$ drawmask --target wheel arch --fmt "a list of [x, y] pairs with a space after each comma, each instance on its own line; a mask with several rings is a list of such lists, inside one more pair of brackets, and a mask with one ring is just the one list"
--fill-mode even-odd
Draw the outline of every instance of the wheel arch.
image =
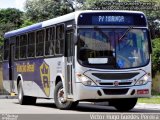
[[23, 79], [21, 74], [18, 74], [17, 79], [17, 88], [18, 86], [20, 81], [22, 81], [22, 85], [23, 83]]
[[59, 74], [59, 76], [58, 74], [55, 80], [55, 86], [59, 83], [57, 82], [62, 82], [63, 85], [63, 79], [62, 75]]

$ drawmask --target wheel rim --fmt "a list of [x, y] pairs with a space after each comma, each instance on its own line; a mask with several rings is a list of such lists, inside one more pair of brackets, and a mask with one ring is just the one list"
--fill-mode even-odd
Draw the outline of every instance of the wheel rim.
[[64, 92], [63, 88], [62, 88], [58, 90], [58, 101], [60, 104], [64, 104], [66, 102], [64, 98]]

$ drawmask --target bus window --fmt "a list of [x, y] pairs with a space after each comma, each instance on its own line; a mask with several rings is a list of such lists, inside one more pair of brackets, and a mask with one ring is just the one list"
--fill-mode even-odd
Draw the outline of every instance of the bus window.
[[19, 35], [18, 37], [17, 35], [16, 40], [15, 53], [15, 59], [19, 59]]
[[20, 58], [26, 58], [26, 56], [27, 50], [26, 52], [27, 48], [26, 50], [27, 46], [27, 35], [21, 35], [20, 38]]
[[36, 35], [36, 56], [43, 56], [44, 50], [44, 30], [41, 30], [37, 32]]
[[63, 48], [64, 46], [64, 25], [59, 25], [58, 27], [57, 25], [56, 32], [56, 54], [63, 54], [64, 50]]
[[54, 55], [54, 47], [55, 33], [55, 29], [53, 26], [52, 28], [48, 28], [46, 29], [46, 33], [45, 46], [45, 55], [49, 56]]
[[33, 32], [31, 33], [29, 33], [28, 36], [28, 57], [34, 57], [35, 55], [35, 33]]
[[9, 39], [5, 39], [4, 44], [4, 60], [8, 60], [9, 56]]

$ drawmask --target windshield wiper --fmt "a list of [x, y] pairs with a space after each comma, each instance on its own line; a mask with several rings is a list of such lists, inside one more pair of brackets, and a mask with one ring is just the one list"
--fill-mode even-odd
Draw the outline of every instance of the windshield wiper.
[[129, 26], [129, 27], [125, 32], [119, 39], [118, 42], [124, 38], [133, 27], [134, 26]]
[[119, 41], [121, 41], [128, 33], [133, 27], [134, 26], [129, 26], [129, 27], [125, 32], [118, 40], [118, 49], [120, 49], [119, 45]]

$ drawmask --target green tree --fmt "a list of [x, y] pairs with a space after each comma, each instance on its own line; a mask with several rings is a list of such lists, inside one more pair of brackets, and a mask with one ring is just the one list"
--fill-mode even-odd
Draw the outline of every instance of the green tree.
[[14, 8], [9, 8], [7, 9], [1, 9], [0, 12], [0, 24], [11, 23], [12, 23], [17, 27], [19, 27], [23, 22], [22, 18], [23, 14], [24, 13], [19, 10]]
[[7, 9], [1, 9], [0, 12], [0, 46], [3, 45], [3, 37], [5, 32], [15, 29], [19, 28], [22, 24], [23, 22], [22, 18], [23, 14], [24, 13], [19, 10], [14, 8], [9, 8]]
[[32, 21], [37, 22], [43, 21], [49, 19], [62, 15], [69, 13], [73, 11], [73, 7], [71, 3], [70, 3], [65, 0], [60, 0], [62, 1], [56, 0], [27, 0], [25, 5], [26, 15], [27, 18]]
[[153, 40], [152, 43], [153, 52], [152, 57], [152, 65], [153, 75], [155, 75], [157, 71], [158, 72], [159, 71], [160, 73], [160, 66], [159, 68], [160, 64], [160, 38], [157, 38]]
[[26, 19], [22, 22], [24, 23], [20, 26], [21, 28], [34, 24], [34, 22], [28, 19]]

